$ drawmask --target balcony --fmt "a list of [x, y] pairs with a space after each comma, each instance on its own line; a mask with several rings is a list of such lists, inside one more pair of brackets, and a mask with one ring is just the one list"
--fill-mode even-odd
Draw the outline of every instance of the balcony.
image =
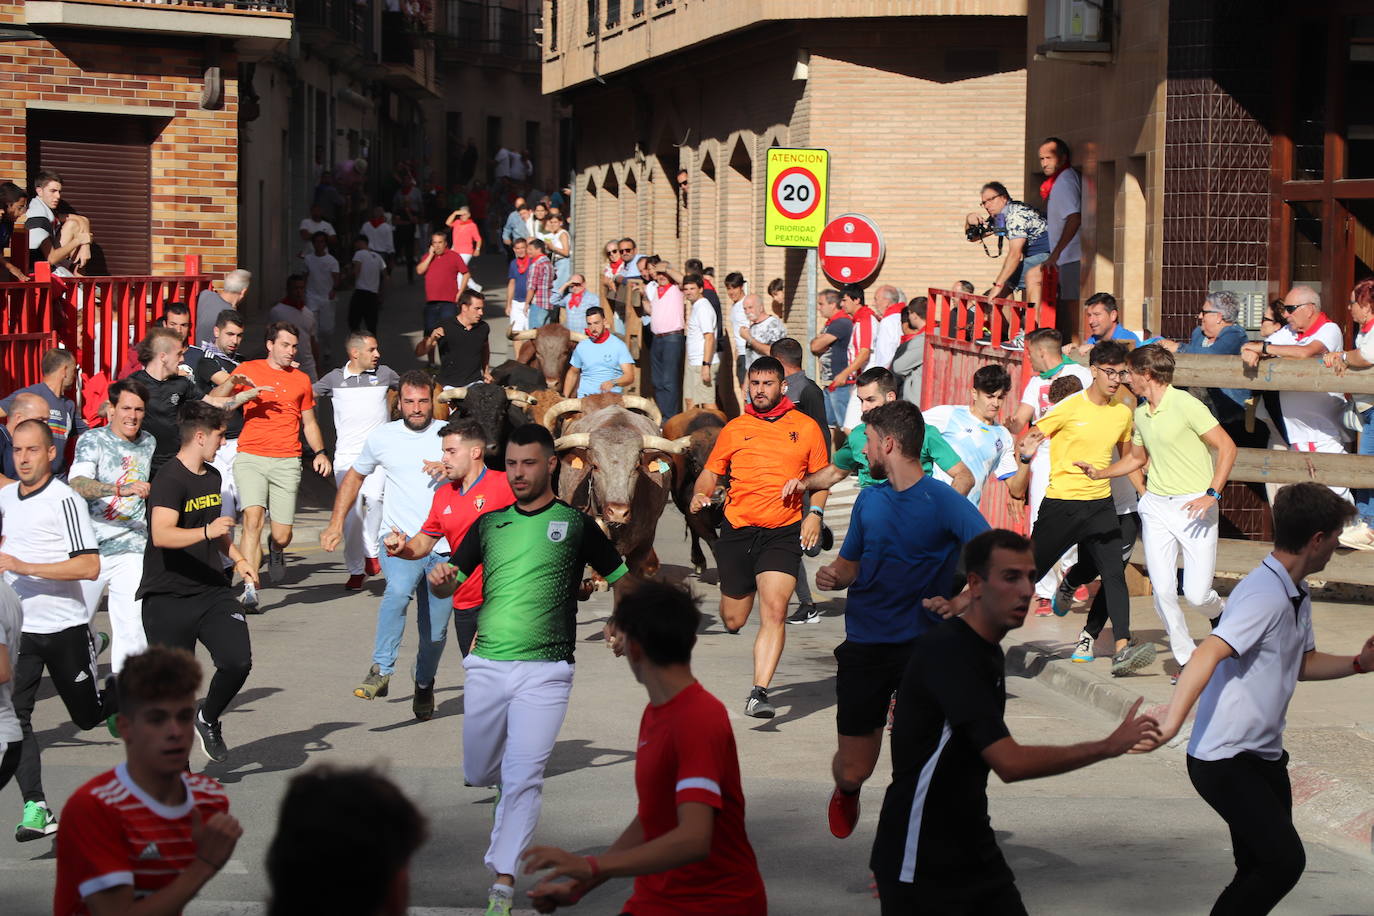
[[228, 38], [265, 52], [290, 39], [292, 30], [292, 14], [289, 0], [167, 0], [160, 2], [145, 0], [28, 0], [24, 5], [26, 25]]
[[443, 60], [482, 66], [503, 67], [537, 74], [540, 60], [539, 37], [535, 30], [540, 27], [541, 19], [537, 4], [527, 4], [525, 9], [506, 6], [498, 0], [448, 0], [438, 23], [436, 41]]
[[360, 66], [375, 62], [373, 18], [371, 5], [350, 0], [296, 0], [296, 23], [303, 41], [323, 57], [345, 66]]

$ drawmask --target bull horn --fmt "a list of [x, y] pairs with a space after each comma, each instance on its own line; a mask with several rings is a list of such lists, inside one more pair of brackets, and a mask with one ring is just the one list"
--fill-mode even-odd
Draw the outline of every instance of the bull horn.
[[451, 388], [442, 391], [438, 396], [437, 400], [445, 402], [465, 399], [468, 392], [467, 386]]
[[516, 341], [522, 341], [533, 340], [537, 336], [537, 332], [534, 328], [512, 332], [508, 332], [508, 339]]
[[544, 425], [552, 432], [555, 421], [564, 414], [582, 411], [581, 398], [565, 398], [548, 409], [544, 416]]
[[580, 343], [588, 339], [586, 334], [578, 332], [569, 332], [571, 340], [576, 343]]
[[560, 451], [572, 448], [585, 448], [589, 446], [590, 442], [590, 437], [589, 433], [572, 433], [558, 438], [555, 442], [555, 447], [556, 451]]
[[657, 425], [662, 425], [662, 415], [655, 402], [648, 398], [632, 395], [623, 395], [621, 404], [627, 409], [644, 411], [649, 418]]
[[534, 396], [517, 388], [510, 387], [506, 387], [505, 391], [509, 401], [522, 403], [528, 405], [532, 405], [536, 403]]
[[680, 454], [691, 442], [691, 436], [686, 436], [676, 439], [669, 439], [659, 436], [645, 434], [642, 438], [642, 448], [658, 450], [673, 454]]

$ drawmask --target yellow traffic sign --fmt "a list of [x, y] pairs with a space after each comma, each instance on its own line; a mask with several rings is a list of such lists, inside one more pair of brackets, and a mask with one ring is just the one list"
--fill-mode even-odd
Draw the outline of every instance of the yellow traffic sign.
[[765, 212], [765, 244], [769, 246], [808, 248], [816, 247], [826, 223], [829, 150], [820, 149], [770, 148], [767, 153], [766, 179], [767, 189]]

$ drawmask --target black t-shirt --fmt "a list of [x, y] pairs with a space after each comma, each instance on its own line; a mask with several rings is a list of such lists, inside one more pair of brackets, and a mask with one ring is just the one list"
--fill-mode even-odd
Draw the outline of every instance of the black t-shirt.
[[801, 412], [811, 417], [816, 421], [822, 433], [822, 437], [826, 443], [827, 457], [831, 452], [832, 442], [826, 415], [824, 395], [820, 388], [801, 371], [786, 376], [787, 396]]
[[[989, 768], [981, 755], [982, 750], [1010, 734], [1004, 722], [1005, 702], [1004, 657], [999, 646], [986, 641], [963, 620], [955, 618], [938, 625], [917, 641], [898, 691], [891, 740], [893, 777], [883, 802], [870, 864], [878, 880], [937, 885], [943, 888], [974, 888], [1010, 878], [1011, 874], [999, 849], [988, 818], [986, 787]], [[908, 849], [908, 834], [915, 822], [920, 826], [915, 849]]]
[[[193, 369], [196, 385], [202, 396], [208, 395], [217, 386], [213, 381], [213, 376], [221, 371], [233, 373], [240, 362], [228, 357], [206, 355], [193, 364]], [[241, 433], [244, 424], [242, 408], [240, 407], [229, 411], [225, 439], [237, 439]]]
[[155, 447], [151, 469], [153, 476], [180, 448], [178, 418], [179, 406], [189, 400], [202, 400], [202, 394], [193, 381], [178, 373], [162, 381], [156, 380], [143, 368], [129, 376], [147, 387], [150, 401], [146, 404], [143, 428], [155, 437]]
[[[140, 600], [148, 595], [190, 596], [203, 594], [208, 587], [228, 587], [230, 581], [223, 570], [221, 556], [216, 543], [202, 539], [189, 547], [177, 549], [155, 547], [150, 537], [144, 556], [143, 578], [137, 596]], [[178, 528], [202, 529], [221, 515], [221, 475], [212, 465], [204, 464], [202, 474], [193, 474], [174, 455], [153, 478], [147, 504], [150, 527], [155, 508], [171, 508], [178, 512]]]
[[438, 379], [444, 386], [459, 387], [481, 381], [483, 377], [485, 347], [488, 341], [489, 325], [481, 319], [470, 328], [466, 328], [455, 318], [449, 317], [441, 321], [439, 326], [444, 329], [444, 336], [437, 342], [442, 361]]

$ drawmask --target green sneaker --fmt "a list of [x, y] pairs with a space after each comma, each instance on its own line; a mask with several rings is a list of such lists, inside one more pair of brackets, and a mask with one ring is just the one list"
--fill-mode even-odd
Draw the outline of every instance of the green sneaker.
[[378, 664], [373, 664], [364, 680], [354, 691], [354, 695], [360, 698], [371, 700], [375, 698], [384, 697], [388, 694], [390, 675], [381, 675]]
[[500, 893], [493, 890], [489, 895], [488, 906], [483, 916], [512, 916], [513, 893]]
[[17, 842], [25, 842], [39, 839], [56, 833], [58, 828], [57, 818], [48, 807], [46, 802], [25, 802], [23, 818], [16, 828], [15, 837]]
[[108, 731], [111, 736], [117, 739], [121, 737], [117, 724], [117, 714], [112, 714], [107, 717], [105, 722]]
[[107, 650], [111, 643], [111, 638], [109, 634], [104, 632], [98, 632], [95, 634], [96, 652], [96, 657], [99, 658]]

